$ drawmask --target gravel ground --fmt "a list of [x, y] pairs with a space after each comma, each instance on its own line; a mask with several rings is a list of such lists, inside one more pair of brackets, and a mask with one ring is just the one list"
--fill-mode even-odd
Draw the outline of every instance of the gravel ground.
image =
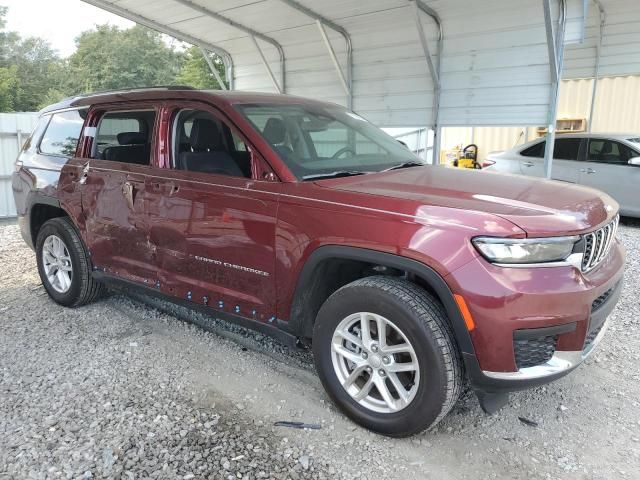
[[[215, 478], [331, 478], [390, 479], [399, 478], [458, 479], [497, 478], [640, 479], [640, 305], [635, 287], [640, 284], [640, 222], [626, 221], [619, 233], [628, 250], [628, 266], [623, 293], [609, 332], [593, 356], [573, 374], [553, 384], [512, 395], [511, 404], [492, 417], [482, 413], [474, 397], [468, 393], [437, 428], [409, 439], [387, 439], [353, 425], [332, 406], [315, 376], [308, 353], [292, 351], [271, 339], [155, 301], [115, 293], [92, 305], [72, 310], [60, 307], [49, 300], [38, 279], [33, 253], [22, 243], [15, 225], [0, 225], [0, 263], [4, 270], [0, 282], [0, 479], [43, 478]], [[321, 430], [297, 430], [272, 426], [279, 419], [321, 424]], [[536, 426], [523, 423], [518, 417], [534, 421]]]

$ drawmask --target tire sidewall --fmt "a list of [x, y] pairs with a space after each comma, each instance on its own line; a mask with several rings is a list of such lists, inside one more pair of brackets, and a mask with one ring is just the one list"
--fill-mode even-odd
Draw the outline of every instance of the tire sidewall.
[[[319, 311], [314, 329], [313, 345], [314, 359], [319, 376], [329, 395], [351, 419], [377, 432], [393, 436], [403, 436], [420, 431], [432, 424], [440, 415], [446, 400], [447, 377], [445, 363], [435, 338], [428, 326], [416, 318], [418, 314], [397, 297], [381, 289], [365, 286], [353, 286], [334, 293]], [[420, 371], [420, 384], [414, 398], [410, 404], [399, 412], [385, 414], [371, 411], [357, 403], [344, 389], [338, 379], [333, 368], [331, 346], [333, 334], [339, 323], [348, 316], [358, 312], [369, 312], [381, 315], [395, 324], [406, 336], [413, 347], [417, 357]]]
[[[36, 245], [37, 267], [43, 286], [51, 298], [58, 303], [65, 306], [73, 306], [81, 294], [82, 283], [81, 280], [81, 269], [84, 264], [80, 255], [84, 255], [84, 252], [78, 252], [76, 246], [79, 239], [72, 236], [76, 233], [63, 227], [60, 219], [54, 219], [45, 223], [40, 229], [37, 236]], [[72, 275], [71, 286], [66, 292], [62, 293], [55, 290], [51, 285], [44, 270], [42, 255], [42, 250], [44, 242], [49, 235], [55, 235], [62, 239], [66, 246], [70, 256], [72, 264]]]

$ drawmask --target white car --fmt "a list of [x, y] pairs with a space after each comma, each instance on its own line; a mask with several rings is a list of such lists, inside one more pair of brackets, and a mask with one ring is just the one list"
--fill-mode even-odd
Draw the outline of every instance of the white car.
[[[565, 134], [556, 136], [554, 148], [554, 157], [552, 167], [552, 179], [580, 184], [598, 189], [612, 196], [620, 205], [620, 214], [640, 218], [640, 135], [600, 134]], [[545, 139], [540, 138], [506, 151], [489, 154], [483, 165], [486, 169], [525, 175], [544, 177], [544, 161]]]

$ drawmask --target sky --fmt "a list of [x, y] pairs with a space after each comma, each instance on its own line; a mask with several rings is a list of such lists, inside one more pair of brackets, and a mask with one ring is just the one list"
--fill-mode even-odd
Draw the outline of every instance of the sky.
[[75, 49], [74, 39], [83, 31], [91, 28], [96, 24], [102, 24], [107, 23], [122, 27], [131, 27], [134, 23], [78, 0], [0, 0], [0, 5], [8, 6], [7, 23], [7, 30], [18, 32], [22, 37], [35, 36], [43, 38], [63, 57], [69, 56]]

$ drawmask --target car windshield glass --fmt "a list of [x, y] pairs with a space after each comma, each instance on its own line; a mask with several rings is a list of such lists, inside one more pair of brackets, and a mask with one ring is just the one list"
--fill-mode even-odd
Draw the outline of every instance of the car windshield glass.
[[395, 167], [406, 168], [424, 164], [421, 160], [402, 144], [359, 116], [338, 106], [278, 105], [260, 105], [250, 104], [237, 107], [273, 148], [296, 176], [300, 179], [314, 180], [352, 174], [377, 172]]
[[628, 138], [627, 140], [632, 143], [637, 147], [640, 147], [640, 137], [635, 137], [633, 138]]

